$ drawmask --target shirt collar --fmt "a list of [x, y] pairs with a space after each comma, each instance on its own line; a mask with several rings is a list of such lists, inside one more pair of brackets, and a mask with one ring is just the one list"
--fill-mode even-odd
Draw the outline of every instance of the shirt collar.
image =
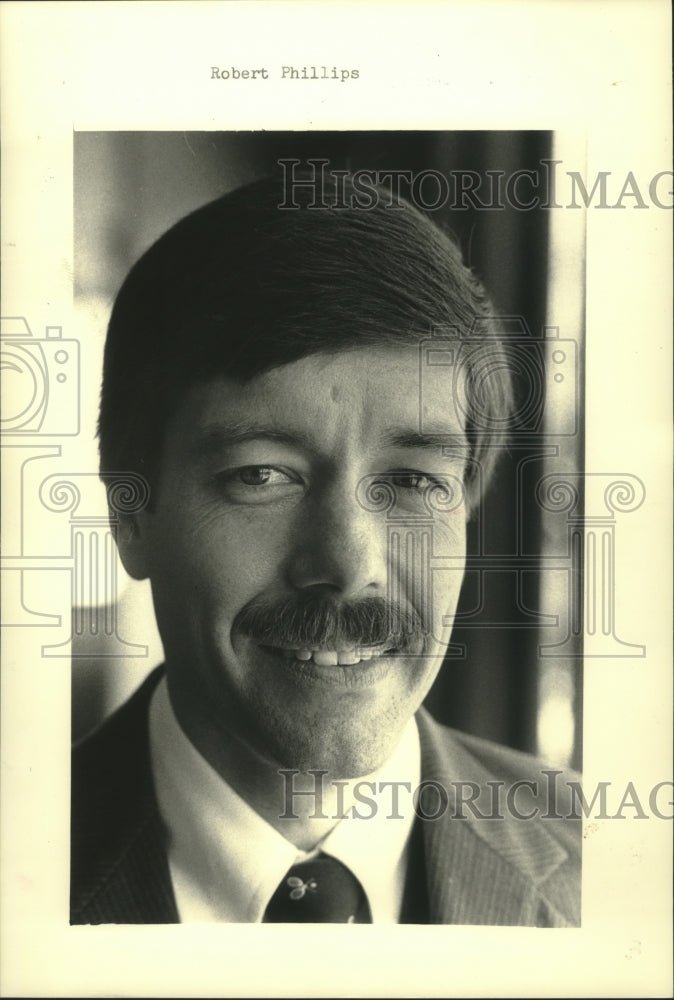
[[[348, 812], [313, 852], [301, 852], [256, 812], [205, 760], [185, 735], [172, 710], [165, 677], [154, 692], [150, 710], [150, 741], [152, 769], [159, 809], [167, 831], [169, 863], [180, 921], [258, 922], [281, 879], [293, 864], [316, 855], [321, 850], [346, 864], [359, 879], [367, 895], [374, 922], [397, 922], [405, 883], [407, 845], [414, 818], [411, 791], [420, 781], [420, 748], [415, 719], [411, 719], [390, 759], [376, 772], [359, 780], [355, 801], [344, 796]], [[403, 783], [397, 814], [392, 809], [392, 791], [387, 782]]]

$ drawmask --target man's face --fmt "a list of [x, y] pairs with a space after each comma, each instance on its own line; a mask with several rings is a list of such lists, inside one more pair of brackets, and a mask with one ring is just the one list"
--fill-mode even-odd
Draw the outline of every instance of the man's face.
[[350, 350], [340, 355], [313, 355], [241, 383], [221, 376], [192, 388], [167, 429], [154, 508], [139, 517], [136, 543], [143, 548], [143, 573], [150, 575], [174, 708], [186, 728], [206, 743], [236, 739], [278, 766], [328, 769], [331, 777], [354, 777], [373, 771], [387, 758], [434, 680], [446, 647], [464, 570], [466, 512], [459, 487], [463, 469], [461, 449], [442, 448], [443, 439], [464, 440], [450, 395], [450, 377], [445, 371], [424, 382], [423, 427], [437, 427], [438, 438], [420, 434], [418, 351], [398, 347]]

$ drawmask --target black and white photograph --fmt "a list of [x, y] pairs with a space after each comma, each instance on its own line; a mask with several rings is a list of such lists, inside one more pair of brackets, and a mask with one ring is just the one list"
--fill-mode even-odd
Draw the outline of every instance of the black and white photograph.
[[[27, 124], [6, 127], [2, 342], [4, 839], [5, 933], [6, 989], [17, 995], [212, 996], [542, 995], [666, 995], [670, 975], [671, 729], [670, 573], [664, 473], [671, 354], [671, 274], [671, 130], [657, 106], [649, 126], [639, 121], [634, 92], [584, 66], [565, 90], [559, 62], [579, 12], [540, 11], [539, 26], [561, 30], [549, 78], [538, 55], [527, 70], [502, 60], [497, 33], [508, 11], [513, 52], [524, 46], [516, 28], [532, 4], [423, 4], [429, 22], [401, 3], [382, 25], [383, 6], [262, 3], [99, 4], [33, 4], [4, 6], [9, 35], [37, 50], [43, 39], [26, 31], [61, 14], [80, 32], [71, 77], [52, 48], [43, 74], [65, 79], [47, 115], [44, 82], [24, 95]], [[615, 37], [601, 70], [632, 72], [616, 38], [653, 34], [669, 17], [662, 4], [645, 4], [639, 28], [613, 3]], [[51, 966], [35, 969], [27, 951], [32, 927]], [[640, 94], [667, 97], [656, 71], [639, 78]], [[14, 103], [26, 72], [13, 65], [6, 74]], [[376, 26], [398, 55], [363, 43]], [[455, 65], [451, 28], [471, 43]], [[232, 31], [228, 44], [208, 42], [207, 26]], [[153, 31], [167, 44], [141, 64]], [[418, 43], [409, 58], [397, 26]], [[582, 117], [583, 86], [597, 90]]]
[[[155, 610], [164, 663], [102, 730], [77, 745], [73, 765], [71, 898], [73, 923], [205, 920], [454, 923], [577, 926], [580, 921], [580, 805], [578, 794], [581, 659], [579, 519], [582, 515], [582, 334], [546, 323], [553, 135], [546, 133], [342, 133], [75, 134], [76, 250], [82, 255], [82, 300], [93, 297], [92, 316], [114, 295], [119, 269], [136, 264], [115, 301], [105, 341], [98, 439], [115, 541], [128, 576], [151, 583], [140, 632], [124, 626], [130, 593], [106, 595], [83, 579], [75, 594], [98, 598], [75, 606], [73, 644], [75, 722], [87, 732], [117, 694], [119, 659], [135, 682], [152, 657], [137, 655], [154, 637], [146, 625]], [[78, 568], [85, 579], [106, 554], [106, 535], [77, 529]], [[198, 199], [200, 190], [217, 197], [183, 216], [136, 261], [131, 258], [177, 211], [173, 190]], [[357, 874], [344, 909], [318, 909], [323, 869], [336, 899]], [[536, 218], [522, 182], [541, 186]], [[291, 904], [274, 914], [277, 885]], [[487, 272], [500, 305], [494, 304], [480, 276]], [[65, 481], [48, 484], [57, 501]], [[445, 724], [473, 733], [466, 742]]]

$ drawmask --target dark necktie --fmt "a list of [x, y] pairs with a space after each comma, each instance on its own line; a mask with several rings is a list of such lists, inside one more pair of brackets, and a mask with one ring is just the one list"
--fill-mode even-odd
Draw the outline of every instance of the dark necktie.
[[342, 863], [327, 855], [320, 855], [315, 859], [295, 865], [289, 870], [272, 897], [265, 912], [263, 922], [289, 922], [372, 923], [369, 906], [363, 889], [356, 877]]

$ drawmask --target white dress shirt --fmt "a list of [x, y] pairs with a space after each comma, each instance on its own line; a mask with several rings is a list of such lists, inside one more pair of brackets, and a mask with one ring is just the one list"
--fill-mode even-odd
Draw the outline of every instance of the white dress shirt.
[[[376, 783], [376, 796], [369, 785], [361, 791], [378, 804], [374, 816], [365, 819], [372, 809], [344, 796], [348, 811], [312, 852], [300, 851], [244, 801], [198, 752], [182, 730], [172, 710], [165, 677], [154, 693], [150, 711], [150, 739], [152, 770], [159, 809], [167, 831], [169, 865], [180, 922], [261, 922], [268, 902], [290, 867], [321, 852], [337, 858], [358, 877], [367, 895], [373, 923], [397, 923], [400, 912], [405, 882], [409, 838], [415, 816], [411, 794], [420, 782], [420, 747], [416, 723], [412, 717], [394, 753], [377, 772], [359, 780]], [[392, 791], [380, 782], [405, 782], [407, 787], [399, 786], [398, 811], [392, 810]]]

